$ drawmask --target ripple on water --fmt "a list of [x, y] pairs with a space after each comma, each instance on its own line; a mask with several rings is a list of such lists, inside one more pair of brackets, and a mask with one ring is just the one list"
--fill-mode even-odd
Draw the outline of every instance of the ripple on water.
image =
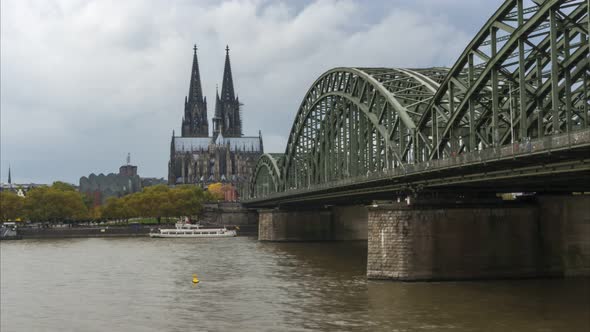
[[[471, 331], [484, 329], [488, 331], [590, 331], [590, 279], [500, 281], [494, 282], [401, 283], [366, 280], [366, 242], [309, 243], [260, 243], [253, 238], [239, 237], [231, 239], [160, 239], [136, 238], [0, 241], [1, 331], [184, 331], [188, 330], [245, 331], [368, 330], [403, 331], [425, 330], [444, 331]], [[192, 273], [197, 273], [201, 282], [196, 286], [192, 284]]]

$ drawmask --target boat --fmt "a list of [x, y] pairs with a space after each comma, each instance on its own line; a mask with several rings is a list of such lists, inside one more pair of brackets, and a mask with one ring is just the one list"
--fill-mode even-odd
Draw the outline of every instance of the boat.
[[18, 234], [17, 225], [13, 222], [6, 222], [1, 225], [0, 226], [0, 240], [17, 240], [22, 239], [22, 236]]
[[227, 229], [226, 227], [218, 228], [205, 228], [198, 224], [192, 224], [181, 222], [175, 224], [175, 228], [165, 229], [157, 229], [157, 231], [148, 233], [150, 237], [161, 238], [207, 238], [230, 237], [238, 236], [236, 230]]

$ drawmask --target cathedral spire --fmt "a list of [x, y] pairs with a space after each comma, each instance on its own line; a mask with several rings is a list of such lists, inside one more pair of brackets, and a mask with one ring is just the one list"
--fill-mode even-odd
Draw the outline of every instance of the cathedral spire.
[[11, 184], [12, 183], [11, 178], [11, 167], [9, 164], [8, 177], [8, 184]]
[[221, 119], [222, 117], [222, 108], [221, 101], [219, 93], [218, 85], [216, 83], [216, 96], [215, 111], [214, 115], [216, 119], [217, 118]]
[[196, 43], [193, 48], [193, 60], [188, 97], [185, 97], [185, 105], [184, 118], [182, 124], [182, 137], [208, 137], [207, 106], [202, 91], [197, 53]]
[[197, 48], [196, 43], [193, 48], [194, 52], [190, 83], [189, 94], [188, 99], [190, 103], [199, 102], [203, 102], [203, 97], [201, 84], [199, 68], [197, 54]]
[[225, 102], [229, 101], [233, 102], [235, 99], [233, 81], [231, 68], [229, 54], [229, 48], [226, 44], [226, 53], [224, 70], [222, 83], [221, 96], [221, 100]]
[[222, 103], [220, 99], [218, 86], [216, 83], [216, 90], [215, 109], [214, 116], [212, 120], [213, 120], [213, 137], [216, 138], [218, 134], [219, 134], [221, 130], [223, 113], [222, 108]]

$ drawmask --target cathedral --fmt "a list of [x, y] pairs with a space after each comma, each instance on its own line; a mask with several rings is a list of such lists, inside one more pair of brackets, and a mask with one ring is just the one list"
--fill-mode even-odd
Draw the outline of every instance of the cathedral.
[[184, 114], [181, 125], [181, 136], [175, 136], [174, 130], [171, 137], [168, 181], [169, 185], [180, 184], [198, 184], [203, 186], [215, 182], [225, 182], [237, 185], [248, 180], [254, 169], [257, 159], [263, 152], [263, 146], [261, 133], [257, 136], [243, 136], [242, 129], [242, 117], [239, 98], [235, 94], [229, 55], [229, 47], [226, 47], [226, 52], [221, 91], [216, 90], [215, 111], [212, 121], [212, 136], [209, 136], [209, 124], [207, 114], [207, 99], [203, 96], [197, 54], [197, 49], [195, 44], [188, 96], [185, 97], [184, 108]]

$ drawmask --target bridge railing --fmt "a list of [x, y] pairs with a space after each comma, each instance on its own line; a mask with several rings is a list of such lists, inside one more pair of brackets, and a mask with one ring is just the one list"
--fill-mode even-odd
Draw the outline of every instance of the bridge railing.
[[[386, 183], [396, 181], [398, 190], [414, 190], [409, 183], [404, 183], [404, 177], [419, 175], [431, 172], [438, 172], [455, 168], [462, 168], [475, 167], [496, 162], [514, 159], [523, 160], [532, 156], [560, 151], [590, 147], [590, 128], [579, 131], [554, 135], [500, 147], [495, 147], [462, 154], [449, 158], [434, 160], [406, 166], [404, 169], [398, 168], [369, 173], [363, 176], [358, 176], [330, 182], [311, 185], [304, 188], [289, 188], [282, 192], [271, 193], [262, 197], [254, 197], [244, 200], [245, 203], [252, 203], [260, 201], [271, 201], [293, 196], [304, 195], [314, 192], [327, 192], [341, 188], [351, 188], [355, 186], [365, 187], [372, 182]], [[476, 174], [481, 178], [485, 178], [487, 174]], [[383, 190], [391, 190], [391, 187], [384, 186]]]

